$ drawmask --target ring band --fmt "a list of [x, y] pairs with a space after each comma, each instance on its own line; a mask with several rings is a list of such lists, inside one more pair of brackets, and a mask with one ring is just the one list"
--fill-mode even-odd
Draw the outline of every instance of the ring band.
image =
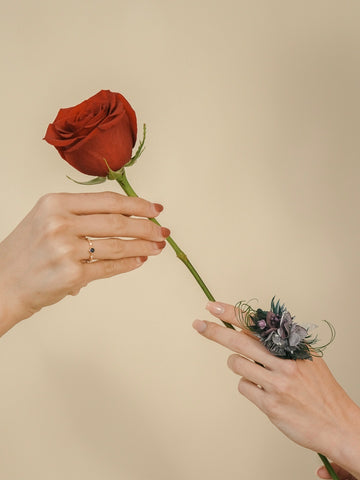
[[95, 261], [96, 261], [95, 256], [95, 249], [93, 245], [93, 242], [87, 237], [84, 238], [87, 240], [89, 246], [88, 250], [89, 254], [88, 260], [87, 258], [86, 263], [91, 263]]

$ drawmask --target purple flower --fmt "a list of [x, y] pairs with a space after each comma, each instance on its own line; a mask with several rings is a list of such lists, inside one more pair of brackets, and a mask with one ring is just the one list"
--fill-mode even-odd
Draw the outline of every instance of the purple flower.
[[268, 327], [272, 329], [273, 328], [277, 329], [279, 327], [280, 323], [280, 319], [274, 312], [270, 311], [266, 313], [266, 323]]
[[308, 335], [308, 329], [301, 326], [294, 322], [294, 317], [286, 310], [285, 305], [277, 305], [271, 305], [275, 310], [265, 311], [258, 309], [253, 319], [253, 329], [261, 341], [270, 352], [279, 357], [296, 359], [299, 358], [311, 358], [311, 355], [306, 338]]
[[293, 318], [288, 311], [285, 311], [281, 317], [280, 326], [278, 330], [278, 334], [283, 340], [287, 339], [289, 347], [297, 347], [302, 340], [308, 335], [307, 329], [293, 322]]
[[291, 325], [290, 333], [288, 339], [290, 348], [291, 347], [296, 347], [301, 341], [305, 339], [305, 338], [308, 334], [308, 331], [303, 327], [295, 323]]
[[263, 330], [264, 329], [266, 328], [266, 324], [267, 325], [265, 320], [259, 320], [258, 323], [258, 327]]

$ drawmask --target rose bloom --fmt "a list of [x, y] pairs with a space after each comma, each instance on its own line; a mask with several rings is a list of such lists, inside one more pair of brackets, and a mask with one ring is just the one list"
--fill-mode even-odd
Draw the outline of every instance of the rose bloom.
[[135, 144], [137, 135], [137, 125], [136, 114], [127, 100], [119, 93], [115, 93], [108, 90], [102, 90], [95, 95], [73, 107], [60, 109], [56, 118], [48, 127], [44, 139], [56, 148], [63, 159], [82, 173], [90, 175], [105, 177], [108, 173], [107, 163], [112, 170], [116, 171], [123, 167], [131, 158], [132, 150]]

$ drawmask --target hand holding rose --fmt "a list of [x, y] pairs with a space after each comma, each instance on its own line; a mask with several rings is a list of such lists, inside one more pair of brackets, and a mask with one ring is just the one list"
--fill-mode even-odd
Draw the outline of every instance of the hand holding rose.
[[[136, 143], [137, 131], [137, 121], [135, 112], [122, 94], [106, 90], [102, 90], [79, 104], [72, 107], [60, 109], [53, 123], [49, 124], [44, 139], [56, 148], [62, 158], [78, 170], [88, 175], [98, 175], [88, 182], [76, 182], [87, 185], [102, 183], [108, 180], [116, 180], [128, 196], [137, 197], [136, 193], [130, 184], [125, 173], [126, 167], [133, 165], [143, 151], [146, 133], [146, 129], [144, 124], [144, 136], [136, 152], [132, 157], [132, 149]], [[178, 257], [189, 270], [209, 300], [215, 300], [197, 271], [187, 256], [172, 237], [168, 236], [167, 241]], [[151, 218], [152, 222], [161, 227], [156, 218]], [[227, 324], [228, 328], [233, 328], [231, 324]]]
[[[158, 255], [165, 246], [165, 239], [170, 233], [169, 229], [159, 227], [147, 218], [156, 216], [162, 211], [162, 206], [139, 198], [131, 198], [112, 192], [99, 193], [69, 194], [67, 193], [49, 194], [41, 198], [35, 206], [17, 227], [0, 245], [0, 336], [21, 320], [27, 318], [43, 307], [57, 302], [67, 295], [76, 295], [82, 287], [94, 280], [128, 272], [141, 266], [149, 255]], [[96, 261], [89, 263], [89, 244], [86, 237], [91, 237]], [[132, 218], [133, 215], [144, 218]]]
[[[244, 331], [236, 331], [228, 329], [215, 323], [196, 320], [193, 327], [205, 337], [226, 347], [235, 352], [228, 358], [228, 365], [232, 371], [241, 377], [238, 387], [239, 392], [252, 402], [267, 415], [271, 422], [293, 441], [316, 452], [321, 452], [331, 458], [341, 467], [360, 479], [360, 409], [348, 396], [334, 378], [323, 360], [315, 357], [313, 361], [305, 360], [286, 360], [273, 356], [258, 340]], [[234, 307], [223, 303], [209, 302], [207, 309], [219, 319], [238, 326]]]

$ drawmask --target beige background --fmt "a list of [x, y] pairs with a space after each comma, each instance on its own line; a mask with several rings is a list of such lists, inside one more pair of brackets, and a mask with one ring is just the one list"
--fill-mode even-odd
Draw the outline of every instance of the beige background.
[[[0, 21], [1, 79], [1, 236], [5, 237], [45, 191], [101, 191], [68, 183], [65, 174], [80, 177], [41, 139], [59, 107], [71, 106], [105, 88], [124, 93], [137, 111], [139, 123], [147, 122], [149, 134], [145, 155], [128, 174], [136, 190], [144, 197], [167, 205], [161, 219], [193, 261], [218, 299], [231, 302], [256, 296], [265, 307], [274, 293], [282, 298], [301, 323], [331, 320], [337, 329], [337, 340], [325, 356], [336, 376], [356, 401], [360, 402], [358, 366], [359, 199], [360, 7], [358, 0], [252, 1], [87, 0], [82, 2], [42, 0], [3, 2]], [[17, 326], [0, 340], [0, 478], [6, 480], [72, 479], [97, 480], [214, 480], [229, 478], [292, 480], [315, 478], [316, 456], [285, 439], [257, 409], [237, 394], [237, 379], [226, 367], [227, 351], [202, 339], [190, 328], [193, 318], [210, 318], [203, 308], [207, 300], [169, 248], [160, 258], [152, 259], [139, 271], [90, 285], [78, 297], [69, 298]], [[106, 188], [117, 190], [116, 184], [107, 183]]]

